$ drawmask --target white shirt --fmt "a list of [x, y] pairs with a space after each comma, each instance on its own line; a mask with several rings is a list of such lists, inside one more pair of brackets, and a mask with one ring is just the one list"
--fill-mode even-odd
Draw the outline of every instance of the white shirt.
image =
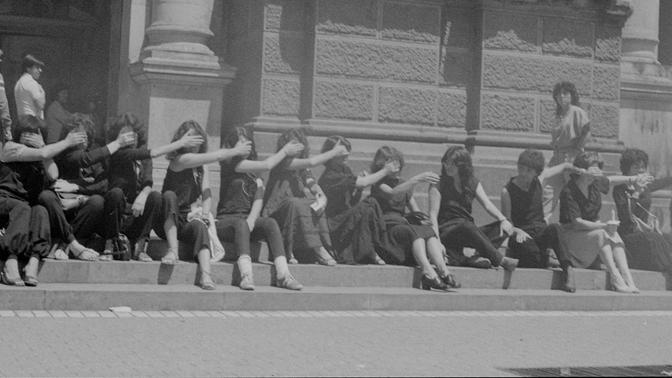
[[14, 89], [14, 94], [16, 102], [18, 116], [25, 115], [33, 115], [42, 120], [44, 120], [44, 108], [46, 100], [44, 91], [41, 85], [28, 73], [24, 73], [17, 82]]

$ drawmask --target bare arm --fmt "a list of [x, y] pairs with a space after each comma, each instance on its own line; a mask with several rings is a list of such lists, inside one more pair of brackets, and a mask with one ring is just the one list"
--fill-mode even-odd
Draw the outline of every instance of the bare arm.
[[565, 162], [554, 166], [544, 169], [538, 177], [543, 187], [546, 183], [546, 181], [561, 174], [566, 170], [572, 169], [576, 168], [570, 162]]
[[500, 221], [503, 221], [507, 219], [500, 211], [490, 200], [484, 190], [481, 183], [478, 183], [476, 190], [476, 198], [478, 201], [491, 216]]
[[203, 137], [196, 135], [191, 135], [191, 133], [187, 133], [178, 140], [169, 144], [151, 149], [150, 154], [152, 158], [168, 154], [179, 150], [182, 148], [187, 148], [200, 146], [203, 142]]
[[408, 204], [409, 209], [414, 212], [420, 212], [421, 210], [414, 197], [411, 197]]
[[0, 160], [4, 162], [13, 162], [11, 161], [23, 162], [40, 161], [52, 159], [59, 154], [68, 148], [84, 142], [87, 136], [83, 133], [77, 132], [75, 133], [70, 133], [65, 139], [53, 144], [46, 145], [40, 148], [35, 148], [27, 147], [11, 141], [7, 142], [2, 146], [2, 150], [0, 153]]
[[508, 219], [512, 218], [511, 217], [511, 201], [510, 196], [505, 186], [502, 190], [501, 195], [501, 213]]
[[438, 221], [438, 215], [440, 208], [441, 198], [441, 194], [436, 185], [430, 185], [428, 193], [429, 207], [429, 216], [432, 223], [432, 227], [437, 237], [439, 236]]
[[389, 174], [389, 171], [384, 168], [375, 173], [357, 177], [355, 184], [356, 187], [361, 188], [373, 185], [381, 180]]
[[335, 157], [339, 156], [348, 155], [347, 147], [340, 145], [338, 145], [331, 150], [305, 159], [295, 158], [288, 165], [287, 169], [292, 170], [309, 169], [323, 164]]
[[249, 154], [249, 147], [246, 153], [241, 153], [241, 151], [235, 147], [231, 149], [220, 149], [212, 152], [200, 153], [187, 153], [179, 155], [172, 159], [170, 165], [171, 169], [178, 172], [187, 169], [194, 168], [208, 164], [232, 158], [238, 156]]
[[210, 212], [211, 208], [212, 196], [210, 184], [209, 171], [207, 166], [203, 166], [202, 194], [202, 207], [204, 216]]
[[48, 159], [43, 161], [43, 165], [48, 179], [52, 181], [54, 181], [58, 179], [59, 173], [58, 167], [53, 160], [54, 159]]
[[574, 219], [572, 223], [578, 228], [584, 230], [591, 230], [602, 229], [606, 228], [606, 224], [602, 222], [596, 221], [598, 222], [589, 221], [579, 217]]

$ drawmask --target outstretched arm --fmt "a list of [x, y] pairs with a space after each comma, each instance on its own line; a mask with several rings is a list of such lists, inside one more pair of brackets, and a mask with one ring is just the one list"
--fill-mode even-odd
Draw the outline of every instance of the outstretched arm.
[[287, 169], [292, 170], [309, 169], [321, 165], [334, 158], [334, 157], [348, 155], [349, 153], [346, 147], [342, 145], [336, 145], [334, 148], [326, 152], [307, 158], [303, 159], [299, 158], [294, 158], [288, 165]]
[[279, 164], [287, 157], [294, 156], [302, 151], [304, 147], [301, 143], [295, 142], [289, 142], [281, 150], [262, 161], [248, 160], [243, 160], [238, 163], [235, 168], [235, 171], [239, 173], [248, 173], [269, 171]]
[[247, 156], [251, 150], [251, 142], [239, 142], [234, 148], [228, 149], [220, 149], [212, 152], [200, 153], [187, 153], [179, 155], [172, 159], [170, 165], [170, 169], [178, 172], [187, 169], [194, 168], [208, 164], [232, 158], [236, 156]]
[[0, 152], [0, 161], [5, 162], [22, 162], [41, 161], [51, 159], [70, 147], [86, 142], [86, 135], [81, 132], [71, 132], [65, 139], [53, 144], [44, 145], [42, 141], [42, 147], [38, 148], [33, 148], [11, 141], [4, 143]]
[[479, 182], [476, 189], [476, 198], [488, 213], [496, 219], [501, 222], [502, 230], [508, 234], [512, 233], [513, 226], [494, 204], [490, 200], [484, 190], [481, 183]]

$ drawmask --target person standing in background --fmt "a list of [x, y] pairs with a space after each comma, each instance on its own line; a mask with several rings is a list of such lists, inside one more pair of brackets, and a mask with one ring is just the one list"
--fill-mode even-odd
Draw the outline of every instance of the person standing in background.
[[47, 132], [46, 143], [49, 144], [59, 141], [63, 127], [72, 120], [72, 114], [66, 108], [69, 97], [69, 91], [67, 86], [61, 83], [55, 86], [53, 91], [54, 99], [47, 108], [46, 115], [46, 122]]
[[46, 101], [44, 89], [38, 82], [44, 67], [44, 63], [30, 54], [24, 56], [22, 64], [22, 75], [17, 82], [14, 89], [14, 94], [16, 102], [17, 112], [17, 116], [28, 115], [32, 115], [44, 122], [44, 109]]
[[[9, 106], [5, 90], [4, 79], [0, 72], [0, 125], [3, 133], [11, 133], [11, 122], [12, 122], [9, 110]], [[0, 50], [0, 64], [4, 54], [2, 50]], [[6, 140], [11, 140], [11, 135], [7, 135]]]

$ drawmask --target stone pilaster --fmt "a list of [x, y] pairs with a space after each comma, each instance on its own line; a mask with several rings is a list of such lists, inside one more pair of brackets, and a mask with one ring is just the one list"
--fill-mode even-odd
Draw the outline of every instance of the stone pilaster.
[[150, 146], [160, 145], [169, 141], [174, 130], [184, 121], [192, 119], [200, 123], [207, 131], [210, 136], [219, 136], [224, 88], [235, 77], [235, 70], [221, 62], [220, 58], [207, 46], [207, 41], [214, 35], [210, 29], [214, 0], [151, 0], [151, 24], [145, 29], [146, 43], [139, 56], [139, 60], [130, 66], [131, 76], [139, 88], [140, 101], [146, 104], [143, 109], [149, 130]]
[[659, 0], [631, 0], [631, 3], [634, 7], [634, 11], [625, 24], [622, 35], [622, 59], [625, 61], [634, 61], [650, 63], [658, 63], [658, 57], [659, 13], [660, 5]]

